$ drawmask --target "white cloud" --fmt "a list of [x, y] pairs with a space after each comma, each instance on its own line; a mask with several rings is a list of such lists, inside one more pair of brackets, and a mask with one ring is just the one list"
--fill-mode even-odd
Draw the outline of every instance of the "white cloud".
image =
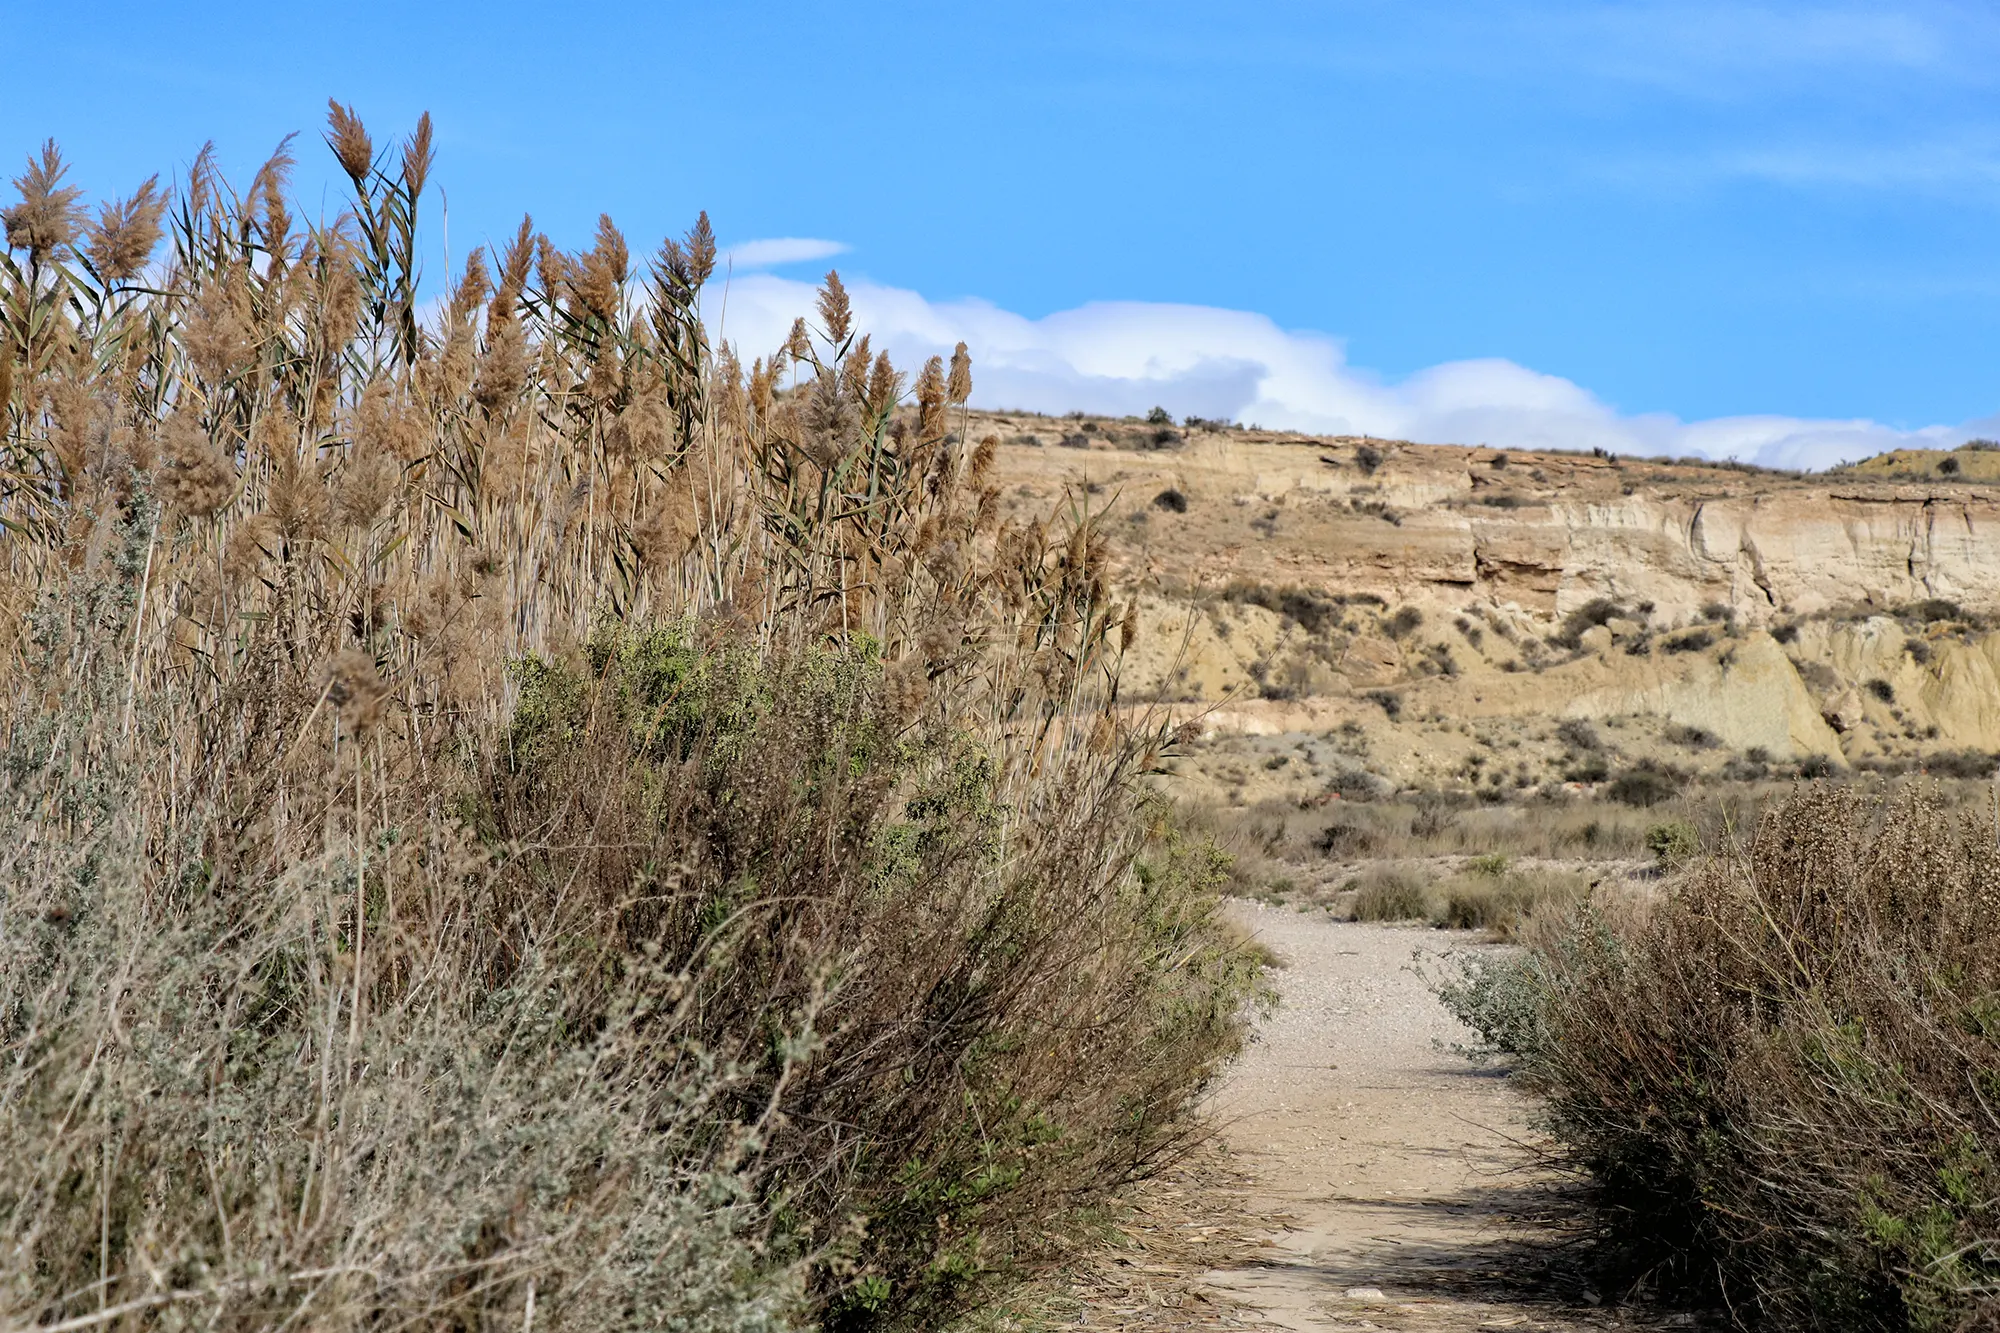
[[812, 238], [781, 237], [749, 240], [729, 247], [723, 251], [722, 259], [739, 271], [760, 269], [793, 263], [823, 260], [846, 252], [850, 247], [841, 242]]
[[[2000, 419], [1904, 431], [1870, 421], [1748, 416], [1685, 422], [1667, 414], [1622, 415], [1576, 383], [1498, 358], [1442, 363], [1395, 382], [1347, 363], [1341, 341], [1323, 334], [1286, 330], [1260, 314], [1201, 306], [1127, 302], [1092, 303], [1034, 320], [975, 299], [934, 302], [913, 291], [854, 280], [848, 286], [858, 325], [906, 368], [965, 340], [973, 354], [976, 405], [1060, 413], [1138, 414], [1157, 404], [1175, 414], [1239, 420], [1277, 428], [1514, 448], [1604, 449], [1632, 455], [1729, 457], [1775, 466], [1821, 468], [1898, 447], [1953, 445], [1975, 435], [2000, 433]], [[753, 273], [730, 282], [726, 296], [711, 288], [708, 314], [717, 335], [736, 343], [746, 359], [781, 345], [794, 318], [815, 308], [813, 284]]]

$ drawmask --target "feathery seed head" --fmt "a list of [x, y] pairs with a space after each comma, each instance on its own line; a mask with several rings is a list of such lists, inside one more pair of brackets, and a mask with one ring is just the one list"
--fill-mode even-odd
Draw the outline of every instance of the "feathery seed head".
[[[802, 362], [810, 356], [811, 350], [810, 334], [803, 316], [795, 319], [783, 351], [794, 362]], [[773, 376], [781, 373], [781, 365], [776, 357], [773, 357]]]
[[956, 346], [951, 359], [946, 395], [949, 402], [955, 405], [962, 405], [968, 400], [972, 390], [971, 365], [967, 344], [961, 341]]
[[106, 282], [122, 282], [139, 274], [161, 237], [161, 219], [166, 201], [159, 189], [157, 174], [126, 199], [102, 204], [97, 222], [89, 227], [85, 255], [92, 269]]
[[373, 658], [361, 649], [349, 648], [337, 654], [327, 665], [325, 691], [328, 702], [334, 705], [343, 728], [351, 733], [366, 731], [379, 721], [389, 690], [382, 680]]
[[870, 363], [869, 336], [864, 334], [858, 340], [848, 355], [841, 363], [841, 382], [844, 396], [859, 405], [866, 405]]
[[525, 289], [536, 251], [536, 240], [531, 218], [524, 215], [515, 236], [502, 255], [499, 280], [488, 312], [489, 325], [496, 318], [516, 318], [518, 303]]
[[372, 141], [360, 119], [351, 106], [345, 107], [329, 98], [328, 130], [325, 138], [343, 169], [357, 187], [361, 186], [373, 167], [374, 155]]
[[535, 239], [537, 279], [544, 295], [552, 302], [560, 295], [566, 283], [570, 266], [568, 258], [560, 252], [546, 234], [538, 234]]
[[976, 533], [985, 534], [994, 531], [998, 526], [1000, 493], [997, 487], [987, 486], [980, 490], [973, 521], [973, 528]]
[[629, 249], [624, 238], [607, 214], [600, 214], [594, 247], [568, 266], [569, 285], [579, 304], [589, 313], [608, 322], [615, 320], [620, 312], [625, 284], [629, 277]]
[[233, 268], [206, 287], [190, 309], [182, 328], [184, 346], [198, 376], [210, 386], [223, 384], [250, 360], [255, 340], [248, 297], [241, 276]]
[[162, 495], [171, 511], [198, 520], [211, 518], [233, 499], [238, 485], [234, 463], [211, 440], [192, 412], [183, 409], [169, 418], [162, 431], [164, 457], [160, 480]]
[[750, 374], [748, 394], [751, 407], [759, 424], [767, 422], [771, 408], [773, 387], [771, 375], [761, 357], [754, 358]]
[[475, 247], [468, 256], [462, 278], [452, 294], [449, 309], [449, 319], [452, 324], [460, 324], [470, 319], [491, 292], [490, 282], [485, 263], [483, 247]]
[[997, 436], [989, 433], [981, 439], [972, 456], [970, 464], [970, 482], [975, 485], [982, 485], [992, 470], [997, 457], [998, 440]]
[[288, 134], [271, 156], [259, 169], [246, 196], [243, 211], [246, 216], [258, 219], [258, 230], [265, 250], [281, 263], [289, 258], [290, 238], [290, 215], [285, 203], [286, 190], [295, 161], [289, 147], [296, 136]]
[[837, 347], [847, 340], [852, 327], [852, 314], [848, 296], [837, 272], [830, 270], [827, 274], [817, 302], [824, 330], [829, 340]]
[[867, 408], [871, 416], [879, 420], [889, 413], [901, 396], [903, 385], [903, 376], [895, 371], [886, 352], [880, 352], [875, 356], [866, 391]]
[[926, 444], [941, 440], [946, 432], [945, 413], [947, 386], [942, 357], [932, 356], [927, 361], [917, 381], [916, 392], [919, 408], [919, 435]]
[[426, 110], [421, 114], [413, 135], [405, 144], [402, 156], [402, 175], [408, 197], [414, 199], [421, 195], [435, 159], [432, 120]]
[[60, 184], [69, 169], [52, 138], [44, 142], [39, 162], [31, 157], [26, 172], [13, 180], [22, 201], [0, 212], [9, 248], [27, 250], [36, 264], [70, 247], [83, 223], [83, 212], [78, 202], [83, 190]]
[[713, 271], [716, 259], [717, 249], [713, 230], [706, 212], [702, 211], [699, 215], [696, 223], [687, 234], [686, 247], [693, 285], [698, 287], [707, 281]]

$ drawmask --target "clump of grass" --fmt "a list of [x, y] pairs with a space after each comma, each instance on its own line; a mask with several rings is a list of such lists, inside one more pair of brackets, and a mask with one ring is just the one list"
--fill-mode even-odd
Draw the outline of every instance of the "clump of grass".
[[1432, 916], [1433, 923], [1448, 929], [1486, 929], [1500, 939], [1510, 939], [1523, 920], [1536, 912], [1567, 909], [1588, 892], [1587, 879], [1573, 872], [1554, 870], [1489, 870], [1477, 868], [1446, 880], [1436, 887], [1438, 905]]
[[1390, 865], [1377, 865], [1369, 868], [1360, 878], [1350, 910], [1351, 919], [1362, 922], [1401, 922], [1427, 919], [1431, 913], [1431, 899], [1424, 879], [1416, 870]]

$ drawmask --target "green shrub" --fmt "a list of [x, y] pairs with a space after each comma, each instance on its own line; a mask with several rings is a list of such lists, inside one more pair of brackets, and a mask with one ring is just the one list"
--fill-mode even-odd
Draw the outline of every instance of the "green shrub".
[[[498, 848], [484, 848], [420, 782], [376, 788], [358, 806], [352, 766], [342, 801], [335, 771], [250, 763], [270, 701], [246, 709], [200, 773], [174, 777], [169, 710], [141, 693], [123, 733], [123, 659], [90, 650], [101, 630], [57, 612], [35, 616], [44, 653], [28, 680], [63, 687], [58, 706], [7, 709], [0, 783], [0, 836], [16, 849], [0, 909], [0, 1323], [93, 1322], [101, 1290], [134, 1326], [252, 1331], [301, 1322], [315, 1329], [523, 1327], [531, 1307], [545, 1327], [777, 1333], [804, 1315], [804, 1261], [820, 1242], [774, 1250], [757, 1147], [775, 1123], [751, 1093], [771, 1077], [708, 1045], [675, 993], [707, 985], [716, 961], [604, 952]], [[757, 1058], [782, 1080], [815, 1048], [815, 1006], [770, 1011]], [[306, 773], [335, 795], [330, 819], [279, 812]], [[102, 587], [71, 591], [72, 608], [116, 609]]]
[[1615, 618], [1624, 618], [1628, 614], [1623, 605], [1607, 598], [1599, 597], [1590, 600], [1567, 615], [1553, 640], [1561, 646], [1572, 649], [1579, 646], [1582, 634]]
[[719, 1045], [794, 1011], [820, 1013], [814, 1056], [793, 1069], [768, 1059], [748, 1073], [742, 1112], [773, 1098], [784, 1118], [766, 1136], [762, 1160], [790, 1212], [824, 1236], [858, 1216], [868, 1225], [850, 1256], [864, 1283], [827, 1271], [820, 1281], [833, 1326], [930, 1323], [1034, 1261], [1073, 1201], [1116, 1186], [1186, 1130], [1189, 1101], [1235, 1049], [1255, 970], [1215, 917], [1229, 862], [1210, 842], [1177, 834], [1163, 811], [1141, 811], [1105, 759], [1076, 753], [1062, 835], [1009, 844], [1003, 809], [1031, 818], [1035, 807], [1010, 798], [999, 758], [954, 728], [913, 725], [897, 712], [872, 651], [826, 649], [775, 660], [676, 628], [607, 634], [588, 649], [589, 686], [580, 692], [552, 670], [522, 704], [540, 718], [573, 707], [532, 774], [502, 773], [492, 795], [500, 836], [524, 849], [525, 866], [601, 916], [618, 951], [645, 950], [682, 970], [719, 943], [730, 960], [689, 995], [703, 1041]]
[[1650, 807], [1671, 799], [1680, 791], [1685, 781], [1681, 773], [1666, 767], [1643, 761], [1614, 778], [1605, 793], [1608, 797], [1623, 804], [1640, 807]]
[[1384, 626], [1388, 634], [1393, 638], [1400, 639], [1406, 637], [1420, 627], [1423, 622], [1422, 612], [1417, 607], [1405, 605], [1387, 619]]
[[1699, 835], [1692, 823], [1682, 818], [1654, 824], [1648, 828], [1645, 839], [1646, 847], [1662, 870], [1675, 870], [1694, 858], [1700, 851]]
[[[434, 160], [429, 118], [393, 153], [335, 104], [325, 136], [351, 188], [337, 205], [288, 197], [285, 149], [237, 189], [205, 151], [171, 192], [148, 184], [88, 230], [53, 142], [21, 178], [0, 263], [0, 418], [7, 458], [0, 509], [0, 838], [13, 850], [0, 895], [0, 1326], [253, 1329], [760, 1328], [797, 1316], [829, 1329], [934, 1329], [1052, 1259], [1079, 1215], [1171, 1153], [1203, 1088], [1236, 1046], [1256, 964], [1215, 917], [1222, 854], [1173, 828], [1147, 792], [1175, 733], [1113, 709], [1119, 640], [1101, 512], [998, 515], [992, 440], [965, 450], [968, 350], [900, 372], [861, 338], [837, 273], [783, 352], [712, 345], [700, 309], [718, 254], [707, 217], [641, 262], [608, 216], [575, 254], [531, 229], [469, 255], [420, 314], [420, 215]], [[1073, 444], [1134, 441], [1079, 417]]]

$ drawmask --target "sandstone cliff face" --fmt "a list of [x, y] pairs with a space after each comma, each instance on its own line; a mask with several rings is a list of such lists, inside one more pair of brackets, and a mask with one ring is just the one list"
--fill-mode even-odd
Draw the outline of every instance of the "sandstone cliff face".
[[[1658, 733], [1711, 738], [1722, 753], [1795, 761], [1819, 756], [1836, 765], [1957, 748], [2000, 750], [2000, 638], [1980, 626], [2000, 614], [2000, 502], [1985, 484], [1761, 473], [1732, 468], [1251, 432], [1199, 433], [1172, 449], [1058, 447], [1046, 420], [992, 418], [973, 425], [1002, 439], [998, 476], [1010, 504], [1043, 510], [1061, 490], [1109, 516], [1123, 595], [1139, 597], [1145, 633], [1126, 670], [1131, 693], [1210, 707], [1209, 724], [1267, 734], [1337, 728], [1376, 738], [1370, 764], [1411, 780], [1460, 759], [1454, 726], [1504, 719], [1554, 753], [1545, 720], [1646, 718]], [[1572, 617], [1601, 599], [1616, 605], [1592, 613], [1595, 628]], [[1277, 594], [1304, 596], [1315, 610], [1306, 615]], [[1400, 608], [1414, 608], [1415, 623], [1391, 622]]]
[[1609, 683], [1554, 702], [1564, 717], [1598, 718], [1650, 713], [1677, 725], [1704, 730], [1735, 751], [1761, 750], [1775, 758], [1793, 760], [1816, 755], [1839, 761], [1843, 758], [1838, 736], [1823, 717], [1821, 707], [1802, 682], [1791, 660], [1767, 633], [1748, 634], [1734, 651], [1724, 655], [1684, 658], [1675, 664], [1651, 661], [1623, 667]]
[[[1686, 618], [1717, 601], [1753, 624], [1854, 603], [1894, 606], [1927, 598], [1947, 598], [1977, 612], [2000, 612], [2000, 504], [1984, 485], [1843, 481], [1600, 458], [1240, 433], [1200, 436], [1180, 450], [1150, 452], [1015, 446], [1003, 448], [1001, 474], [1008, 483], [1049, 491], [1068, 481], [1114, 496], [1125, 512], [1148, 515], [1129, 535], [1132, 560], [1154, 575], [1197, 587], [1235, 577], [1290, 579], [1394, 600], [1461, 605], [1470, 599], [1554, 618], [1599, 596], [1652, 604], [1660, 615]], [[1147, 509], [1152, 496], [1171, 486], [1189, 499], [1185, 515]], [[1364, 448], [1382, 455], [1372, 469], [1364, 466]]]

